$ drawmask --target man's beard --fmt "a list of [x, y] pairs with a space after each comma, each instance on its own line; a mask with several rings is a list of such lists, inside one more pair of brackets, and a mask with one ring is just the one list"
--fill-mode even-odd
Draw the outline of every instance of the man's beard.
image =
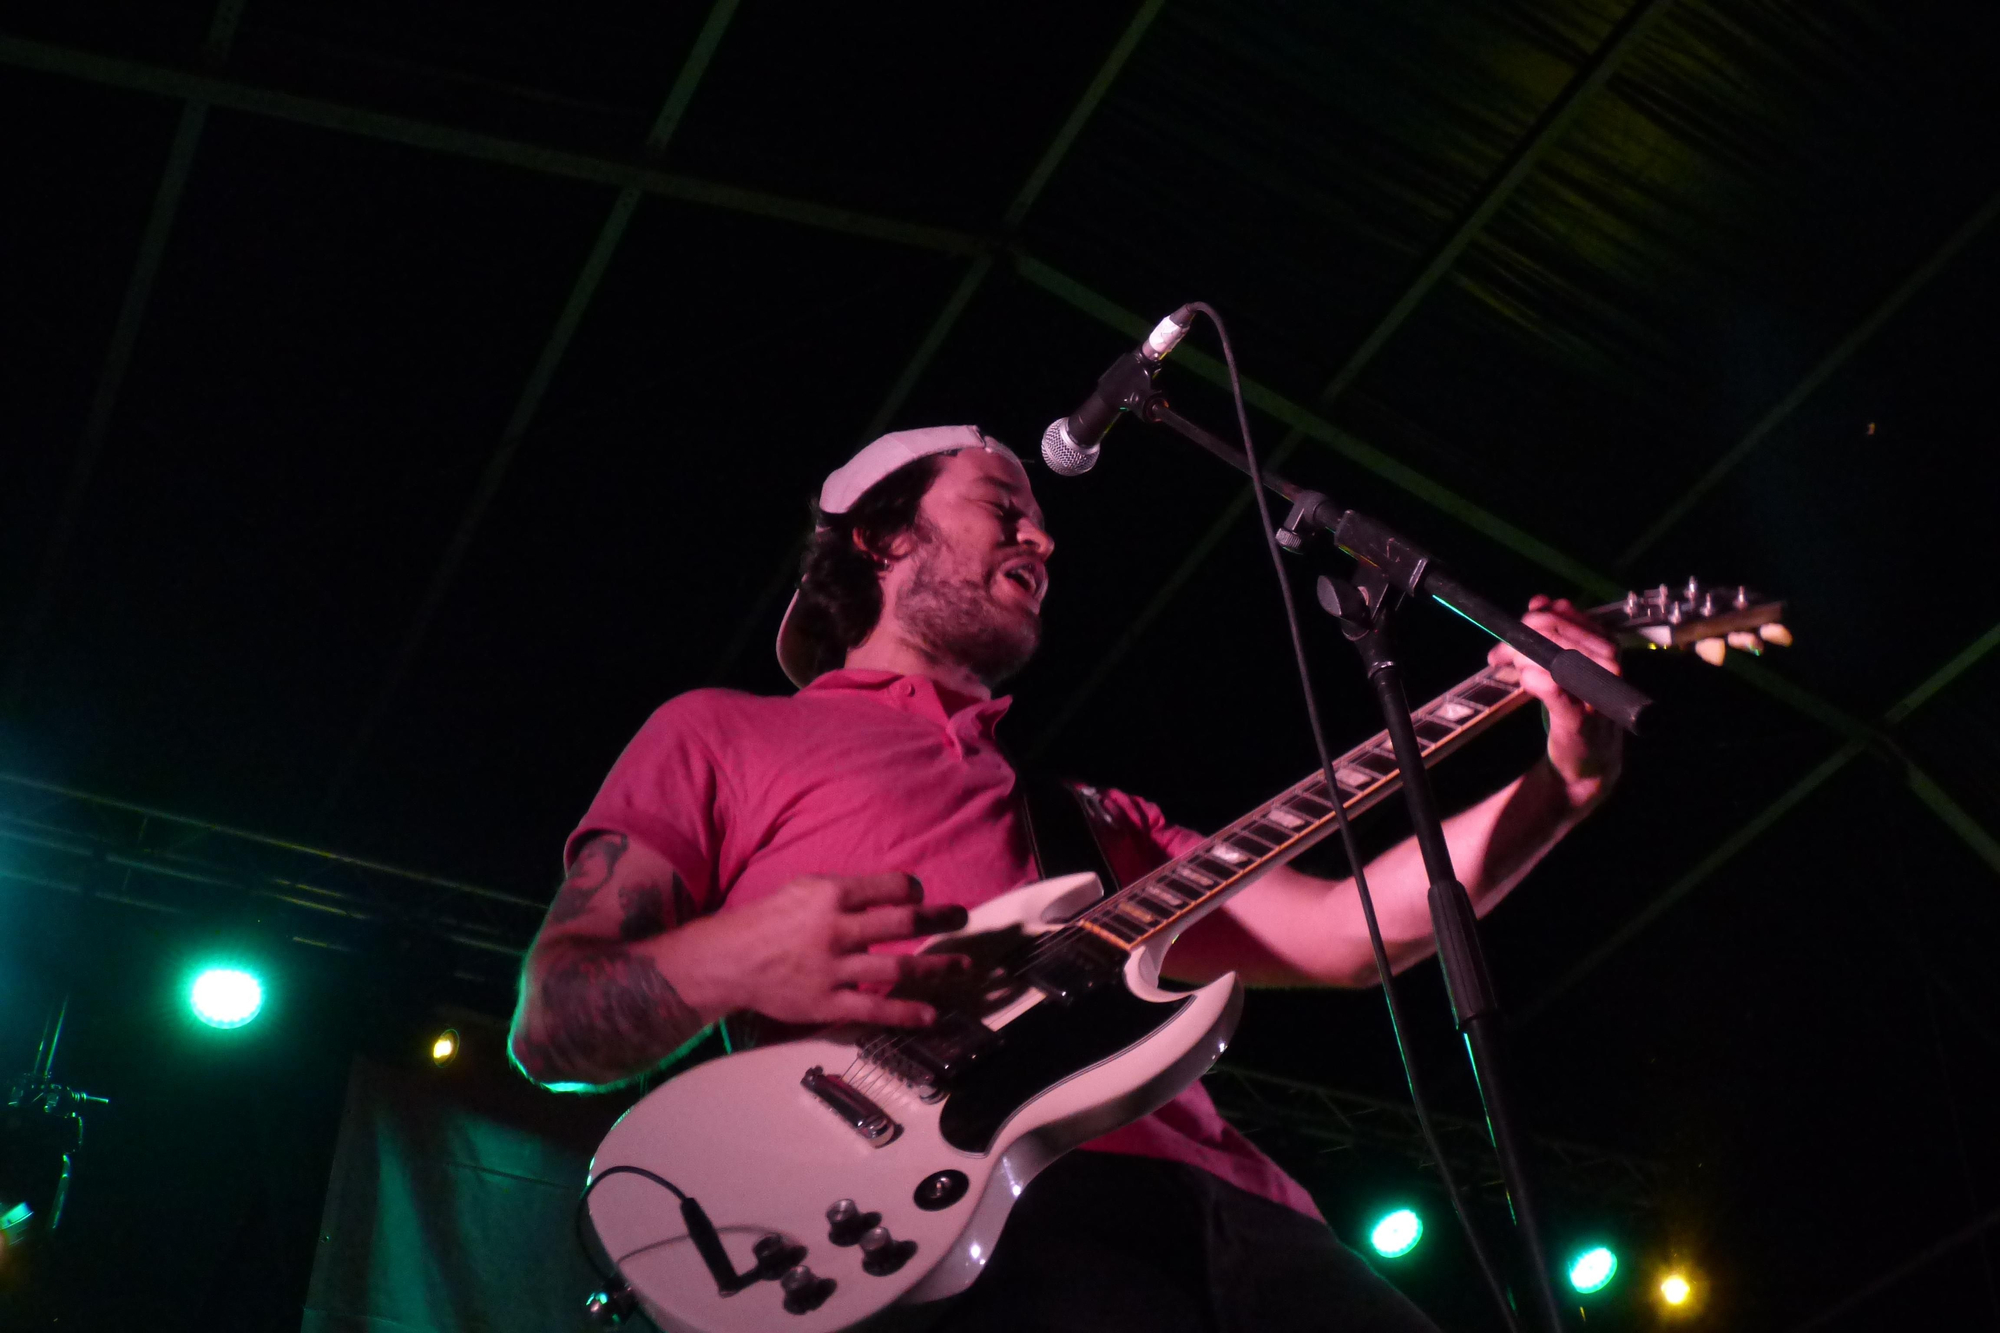
[[949, 568], [947, 550], [933, 535], [920, 532], [911, 578], [897, 603], [897, 617], [918, 645], [929, 657], [962, 665], [990, 687], [1016, 674], [1032, 658], [1040, 639], [1039, 613], [1006, 607], [994, 601], [985, 582]]

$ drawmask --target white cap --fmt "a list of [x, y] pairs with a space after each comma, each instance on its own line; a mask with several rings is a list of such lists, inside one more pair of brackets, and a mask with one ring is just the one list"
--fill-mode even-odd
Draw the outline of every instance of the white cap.
[[[826, 478], [819, 496], [819, 510], [824, 514], [845, 514], [869, 489], [905, 465], [927, 456], [977, 447], [1019, 462], [1011, 449], [973, 425], [913, 429], [886, 434], [871, 442]], [[788, 678], [802, 689], [815, 677], [820, 646], [793, 621], [798, 599], [795, 593], [780, 624], [776, 647], [778, 662]]]

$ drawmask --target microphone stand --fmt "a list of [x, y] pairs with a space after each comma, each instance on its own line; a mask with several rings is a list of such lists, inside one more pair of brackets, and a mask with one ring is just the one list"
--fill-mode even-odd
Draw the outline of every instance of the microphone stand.
[[[1504, 1017], [1485, 961], [1469, 896], [1455, 874], [1389, 632], [1390, 616], [1406, 597], [1427, 596], [1506, 642], [1529, 660], [1546, 668], [1566, 690], [1632, 731], [1652, 700], [1578, 651], [1563, 649], [1435, 567], [1430, 554], [1374, 519], [1337, 506], [1322, 493], [1296, 486], [1263, 467], [1263, 484], [1292, 504], [1277, 538], [1288, 550], [1301, 550], [1311, 530], [1325, 531], [1363, 566], [1352, 582], [1321, 577], [1317, 597], [1355, 646], [1382, 712], [1402, 777], [1402, 788], [1429, 881], [1428, 899], [1436, 945], [1458, 1029], [1464, 1038], [1513, 1213], [1533, 1275], [1533, 1298], [1543, 1325], [1553, 1333], [1564, 1328], [1539, 1223], [1522, 1125], [1515, 1113]], [[1173, 411], [1161, 393], [1141, 390], [1131, 408], [1143, 419], [1167, 426], [1248, 474], [1248, 462], [1240, 449]]]

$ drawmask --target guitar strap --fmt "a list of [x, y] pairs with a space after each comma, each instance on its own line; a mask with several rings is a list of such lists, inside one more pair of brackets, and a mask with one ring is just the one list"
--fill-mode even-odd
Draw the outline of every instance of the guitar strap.
[[1097, 834], [1097, 790], [1086, 784], [1041, 773], [1020, 772], [1016, 792], [1031, 851], [1043, 879], [1085, 871], [1097, 874], [1107, 893], [1122, 887], [1111, 867]]

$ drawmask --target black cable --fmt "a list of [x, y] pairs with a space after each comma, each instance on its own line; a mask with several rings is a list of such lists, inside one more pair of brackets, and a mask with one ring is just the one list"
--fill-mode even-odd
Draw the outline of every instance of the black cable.
[[1252, 440], [1238, 368], [1227, 330], [1218, 312], [1205, 302], [1192, 302], [1190, 308], [1205, 315], [1217, 330], [1226, 364], [1243, 447], [1263, 535], [1276, 571], [1312, 737], [1319, 757], [1342, 842], [1351, 867], [1395, 1041], [1421, 1132], [1469, 1245], [1509, 1332], [1519, 1333], [1514, 1312], [1484, 1244], [1467, 1211], [1420, 1089], [1415, 1061], [1405, 1036], [1405, 1023], [1360, 853], [1334, 773], [1333, 760], [1319, 713], [1296, 605]]
[[573, 1228], [578, 1245], [588, 1263], [601, 1281], [608, 1287], [621, 1281], [616, 1271], [608, 1271], [600, 1265], [585, 1230], [587, 1219], [586, 1205], [591, 1194], [604, 1180], [618, 1174], [632, 1174], [651, 1180], [672, 1193], [685, 1204], [690, 1197], [670, 1181], [644, 1168], [627, 1165], [618, 1165], [606, 1168], [589, 1181], [577, 1200], [573, 1217]]

